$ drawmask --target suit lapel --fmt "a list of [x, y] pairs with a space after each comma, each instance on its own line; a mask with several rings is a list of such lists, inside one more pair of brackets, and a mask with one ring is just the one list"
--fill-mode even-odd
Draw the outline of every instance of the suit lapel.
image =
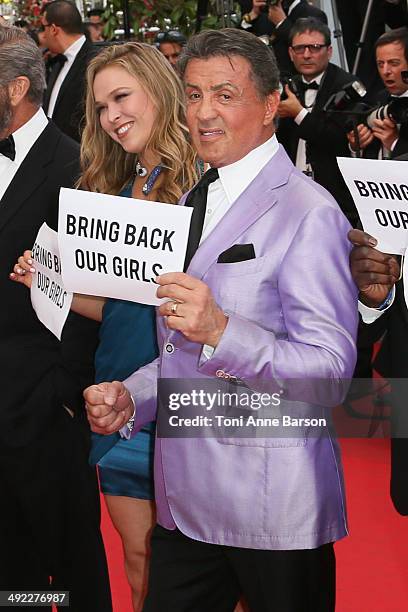
[[323, 107], [327, 100], [331, 92], [333, 85], [335, 68], [329, 63], [326, 72], [323, 77], [322, 81], [317, 94], [313, 110], [319, 110]]
[[42, 133], [33, 146], [22, 163], [0, 202], [0, 233], [7, 223], [16, 215], [27, 200], [47, 178], [46, 167], [51, 160], [60, 135], [50, 123]]
[[202, 278], [212, 264], [216, 262], [219, 254], [234, 244], [244, 231], [252, 225], [269, 209], [274, 206], [278, 198], [274, 190], [287, 182], [293, 166], [281, 145], [278, 151], [226, 213], [215, 228], [201, 244], [191, 261], [187, 272], [198, 278]]
[[63, 81], [59, 90], [53, 113], [54, 115], [58, 108], [58, 107], [66, 92], [69, 92], [73, 84], [75, 84], [78, 80], [82, 78], [81, 72], [85, 71], [84, 61], [89, 51], [89, 45], [86, 41], [82, 46], [75, 59], [71, 67]]

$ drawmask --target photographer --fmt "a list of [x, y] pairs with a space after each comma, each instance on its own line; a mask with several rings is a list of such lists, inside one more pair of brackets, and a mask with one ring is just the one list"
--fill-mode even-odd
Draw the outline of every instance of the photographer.
[[295, 22], [300, 18], [315, 18], [327, 24], [327, 16], [323, 11], [313, 6], [306, 0], [251, 0], [241, 0], [240, 4], [243, 11], [243, 16], [241, 24], [242, 28], [253, 33], [258, 36], [266, 34], [271, 36], [271, 41], [281, 73], [293, 74], [295, 70], [288, 53], [290, 34], [291, 29]]
[[[376, 42], [375, 49], [377, 68], [385, 88], [378, 96], [376, 102], [377, 112], [369, 115], [367, 122], [358, 125], [359, 145], [364, 157], [374, 159], [392, 159], [408, 152], [408, 125], [403, 114], [408, 115], [408, 84], [403, 79], [403, 72], [408, 70], [408, 28], [398, 28], [382, 35]], [[392, 107], [387, 106], [391, 103], [407, 97], [407, 112], [400, 111], [395, 117], [396, 121], [392, 117]], [[353, 132], [347, 134], [351, 150], [356, 152], [358, 148]], [[398, 123], [402, 118], [402, 123]]]
[[[356, 74], [365, 84], [370, 93], [378, 93], [382, 88], [382, 82], [376, 70], [375, 58], [372, 52], [376, 41], [385, 31], [386, 27], [393, 29], [408, 25], [407, 0], [373, 0], [370, 11], [368, 25]], [[363, 25], [369, 9], [370, 0], [354, 0], [350, 2], [343, 0], [336, 0], [338, 16], [341, 23], [342, 35], [348, 62], [348, 66], [353, 67], [358, 49]]]
[[291, 30], [289, 52], [292, 60], [299, 74], [291, 79], [290, 87], [286, 84], [284, 94], [286, 98], [279, 104], [278, 113], [280, 119], [277, 136], [298, 169], [310, 175], [331, 193], [353, 226], [357, 220], [357, 214], [353, 201], [338, 169], [336, 156], [350, 156], [344, 128], [340, 121], [325, 113], [323, 108], [328, 99], [346, 85], [353, 81], [353, 76], [330, 62], [332, 52], [330, 32], [327, 26], [318, 20], [310, 18], [298, 20]]
[[187, 40], [183, 33], [177, 30], [173, 30], [169, 31], [161, 31], [156, 34], [155, 45], [158, 49], [165, 57], [175, 70], [179, 56], [187, 42]]

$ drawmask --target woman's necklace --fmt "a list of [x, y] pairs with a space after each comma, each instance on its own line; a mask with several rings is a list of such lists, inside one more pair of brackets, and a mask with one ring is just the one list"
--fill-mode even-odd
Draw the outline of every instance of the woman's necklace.
[[[152, 190], [155, 183], [158, 177], [162, 171], [162, 166], [157, 164], [147, 178], [142, 188], [143, 195], [148, 195]], [[147, 176], [147, 169], [137, 160], [136, 167], [136, 175], [139, 177], [143, 177]]]

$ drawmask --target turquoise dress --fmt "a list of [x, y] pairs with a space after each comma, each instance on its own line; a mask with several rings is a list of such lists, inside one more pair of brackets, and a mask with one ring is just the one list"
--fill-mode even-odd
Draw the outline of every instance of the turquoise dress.
[[[108, 299], [104, 306], [99, 336], [100, 341], [95, 358], [96, 382], [123, 380], [139, 368], [154, 360], [158, 355], [154, 307], [124, 300]], [[129, 440], [122, 440], [119, 434], [104, 436], [93, 434], [90, 462], [99, 466], [100, 485], [103, 493], [119, 496], [125, 496], [149, 500], [154, 499], [153, 478], [153, 463], [155, 424], [150, 423]], [[119, 194], [130, 197], [132, 191], [130, 187]]]

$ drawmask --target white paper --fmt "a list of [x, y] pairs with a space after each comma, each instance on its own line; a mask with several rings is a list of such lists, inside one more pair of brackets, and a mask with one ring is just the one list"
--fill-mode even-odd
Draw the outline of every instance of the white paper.
[[35, 270], [31, 287], [31, 303], [39, 319], [59, 340], [70, 309], [73, 295], [64, 288], [61, 273], [61, 262], [59, 254], [57, 233], [44, 223], [38, 233], [32, 250], [33, 266]]
[[129, 300], [145, 304], [157, 305], [166, 300], [159, 300], [156, 296], [158, 285], [154, 282], [157, 275], [169, 272], [183, 271], [192, 208], [62, 188], [60, 194], [58, 239], [62, 263], [64, 284], [71, 292]]
[[364, 230], [378, 240], [377, 249], [383, 252], [393, 254], [404, 254], [408, 244], [408, 176], [406, 163], [398, 161], [337, 158], [340, 170], [353, 198], [363, 226]]

